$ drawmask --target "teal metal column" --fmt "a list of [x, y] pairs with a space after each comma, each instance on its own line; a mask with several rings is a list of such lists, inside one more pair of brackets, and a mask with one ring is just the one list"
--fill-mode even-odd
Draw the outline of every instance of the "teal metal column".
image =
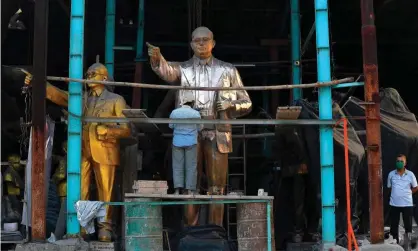
[[[322, 222], [322, 230], [323, 250], [327, 250], [335, 244], [336, 235], [335, 216], [334, 166], [333, 131], [331, 126], [320, 126], [320, 154], [321, 176]], [[331, 80], [330, 47], [329, 34], [328, 9], [328, 0], [315, 0], [316, 39], [317, 55], [317, 73], [319, 82]], [[319, 90], [319, 119], [332, 119], [332, 106], [331, 87], [321, 87]]]
[[[143, 64], [146, 60], [144, 57], [144, 20], [145, 22], [144, 13], [144, 0], [139, 0], [138, 19], [137, 38], [136, 51], [136, 55], [135, 62], [136, 60], [135, 75], [135, 82], [140, 83], [142, 80], [142, 76]], [[132, 95], [132, 108], [143, 108], [141, 104], [145, 104], [145, 108], [147, 108], [147, 95], [142, 95], [142, 88], [134, 88]], [[142, 96], [144, 97], [144, 101], [142, 101]]]
[[[82, 111], [82, 84], [77, 82], [69, 82], [69, 89], [68, 109], [69, 113], [68, 124], [68, 146], [67, 169], [67, 236], [73, 236], [79, 233], [80, 229], [74, 205], [80, 198], [81, 184], [80, 180], [81, 158], [81, 141], [82, 125], [81, 121]], [[83, 63], [84, 41], [84, 28], [85, 0], [71, 0], [71, 7], [70, 34], [70, 48], [69, 71], [69, 78], [83, 79]]]
[[137, 39], [136, 52], [136, 61], [140, 61], [145, 59], [143, 57], [144, 37], [144, 20], [145, 22], [144, 13], [145, 13], [144, 8], [144, 1], [146, 0], [139, 0], [138, 21]]
[[105, 41], [105, 65], [107, 68], [110, 76], [114, 77], [114, 56], [115, 34], [115, 19], [116, 1], [114, 0], [106, 0], [106, 20]]
[[[290, 6], [291, 12], [291, 42], [292, 64], [292, 84], [297, 85], [301, 84], [301, 51], [300, 53], [301, 48], [300, 13], [299, 0], [291, 0]], [[293, 101], [300, 100], [303, 96], [303, 89], [298, 88], [293, 90]]]

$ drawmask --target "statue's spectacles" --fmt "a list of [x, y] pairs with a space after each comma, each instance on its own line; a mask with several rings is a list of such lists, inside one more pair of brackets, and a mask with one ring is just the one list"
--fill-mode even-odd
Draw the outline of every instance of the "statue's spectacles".
[[192, 40], [192, 42], [197, 44], [202, 43], [207, 43], [211, 41], [212, 41], [212, 39], [208, 37], [203, 37], [205, 38], [196, 38]]
[[87, 78], [93, 78], [97, 76], [104, 76], [104, 74], [96, 73], [98, 72], [88, 72], [85, 74], [85, 78], [89, 79]]

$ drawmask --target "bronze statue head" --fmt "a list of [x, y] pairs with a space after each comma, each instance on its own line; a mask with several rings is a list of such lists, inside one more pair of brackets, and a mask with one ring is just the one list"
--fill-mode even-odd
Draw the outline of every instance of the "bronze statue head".
[[191, 47], [193, 51], [195, 56], [199, 58], [204, 59], [208, 58], [212, 56], [212, 51], [215, 46], [215, 42], [213, 34], [211, 30], [206, 27], [198, 27], [193, 31], [192, 36]]
[[18, 171], [22, 168], [22, 166], [20, 162], [21, 161], [21, 157], [19, 155], [15, 154], [11, 155], [9, 155], [7, 159], [10, 166], [14, 169]]
[[[95, 63], [89, 67], [86, 73], [86, 79], [88, 80], [107, 81], [109, 77], [108, 71], [106, 67], [102, 64], [98, 62]], [[88, 83], [88, 85], [90, 88], [94, 88], [98, 86], [103, 86], [103, 84], [97, 83]]]

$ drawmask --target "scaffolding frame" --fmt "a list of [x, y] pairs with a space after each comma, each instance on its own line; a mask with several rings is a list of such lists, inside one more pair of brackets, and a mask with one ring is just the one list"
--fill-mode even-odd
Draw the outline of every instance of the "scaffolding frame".
[[[266, 88], [272, 90], [277, 89], [294, 89], [294, 98], [301, 98], [300, 88], [319, 87], [319, 119], [316, 123], [320, 125], [321, 184], [322, 216], [322, 232], [323, 250], [327, 250], [335, 244], [335, 211], [334, 174], [333, 137], [332, 127], [328, 124], [332, 122], [332, 104], [331, 91], [332, 87], [331, 80], [330, 49], [328, 15], [328, 0], [315, 0], [315, 18], [318, 73], [318, 81], [317, 86], [305, 86], [301, 84], [300, 53], [300, 23], [299, 0], [291, 0], [292, 59], [293, 83], [279, 88]], [[67, 221], [67, 236], [78, 235], [79, 227], [76, 214], [73, 204], [80, 199], [81, 128], [82, 114], [82, 83], [89, 82], [82, 79], [83, 62], [84, 30], [85, 0], [71, 0], [70, 40], [70, 79], [61, 78], [60, 80], [70, 82], [69, 88], [68, 159], [68, 166], [67, 173], [68, 181], [67, 192], [68, 196], [67, 205], [68, 210]], [[114, 40], [115, 28], [114, 21], [116, 0], [106, 0], [106, 64], [109, 68], [109, 72], [114, 72]], [[143, 57], [144, 37], [144, 0], [140, 0], [140, 14], [136, 49], [138, 57]], [[149, 88], [159, 88], [155, 85], [149, 86], [142, 84], [134, 87]], [[347, 83], [342, 87], [358, 86], [359, 82]], [[135, 122], [150, 123], [152, 119], [139, 119]], [[264, 124], [283, 124], [284, 121], [276, 120]], [[297, 121], [286, 121], [296, 124], [303, 124], [303, 120]], [[166, 89], [197, 89], [180, 87]], [[228, 123], [227, 120], [218, 120], [217, 123]], [[180, 119], [172, 122], [181, 123]], [[264, 87], [259, 90], [267, 90]], [[96, 117], [96, 122], [100, 121]], [[105, 122], [105, 118], [100, 122]], [[244, 89], [252, 89], [248, 87]]]

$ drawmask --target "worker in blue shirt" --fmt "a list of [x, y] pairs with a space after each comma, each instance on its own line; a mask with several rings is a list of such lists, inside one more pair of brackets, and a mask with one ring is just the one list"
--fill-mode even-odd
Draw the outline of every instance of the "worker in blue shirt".
[[[180, 189], [186, 189], [186, 193], [190, 194], [194, 194], [196, 190], [197, 178], [197, 141], [198, 133], [202, 128], [202, 124], [180, 124], [170, 123], [169, 127], [173, 129], [172, 161], [173, 169], [173, 181], [175, 190], [175, 194], [180, 194]], [[172, 111], [169, 118], [176, 119], [201, 119], [200, 113], [192, 108], [194, 106], [195, 98], [192, 92], [187, 92], [183, 97], [182, 106]]]
[[391, 189], [390, 202], [391, 227], [390, 231], [392, 236], [399, 244], [399, 228], [400, 214], [402, 213], [405, 232], [410, 235], [412, 231], [413, 201], [412, 194], [418, 191], [418, 186], [416, 178], [413, 172], [405, 168], [406, 162], [406, 156], [402, 154], [397, 156], [396, 165], [396, 169], [390, 172], [388, 176], [387, 187]]

